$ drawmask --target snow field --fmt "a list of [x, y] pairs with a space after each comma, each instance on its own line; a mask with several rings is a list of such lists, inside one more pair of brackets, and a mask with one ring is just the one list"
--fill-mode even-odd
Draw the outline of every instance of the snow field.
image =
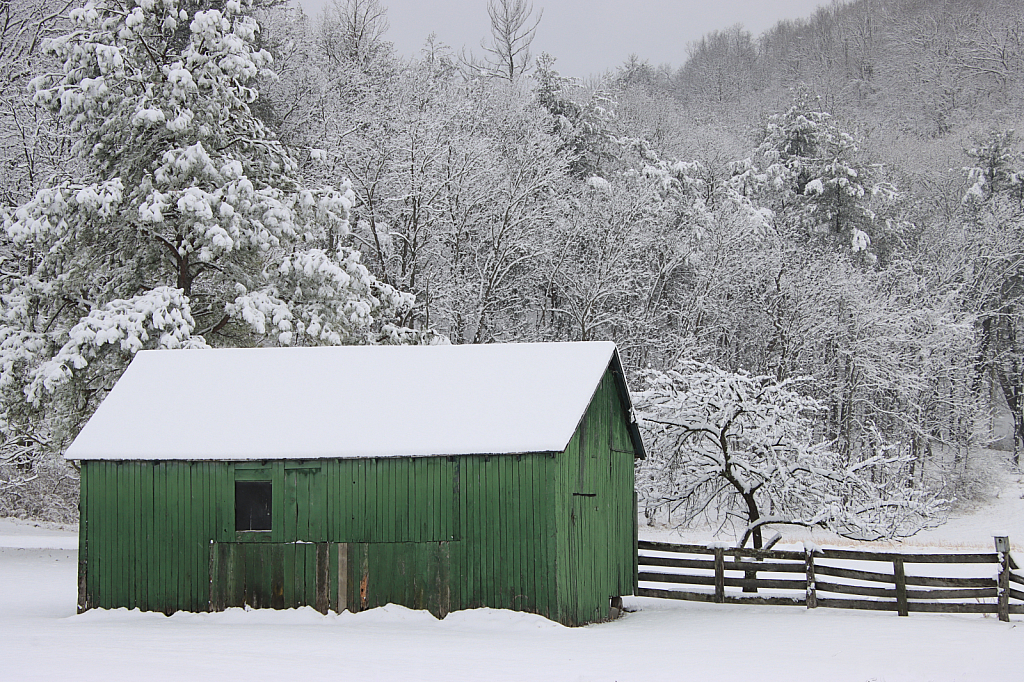
[[0, 680], [194, 680], [217, 679], [274, 680], [551, 680], [568, 681], [791, 680], [803, 676], [839, 682], [1010, 679], [1019, 672], [1018, 653], [1024, 646], [1024, 626], [1018, 615], [1008, 624], [983, 615], [915, 614], [903, 619], [894, 614], [800, 608], [716, 605], [637, 598], [624, 600], [631, 612], [611, 623], [568, 629], [534, 615], [487, 609], [452, 613], [441, 622], [426, 613], [390, 606], [357, 614], [320, 614], [308, 608], [288, 611], [261, 611], [163, 615], [123, 610], [95, 610], [75, 616], [76, 552], [72, 549], [21, 548], [8, 545], [37, 544], [49, 536], [51, 544], [69, 543], [72, 533], [34, 529], [14, 535], [10, 523], [0, 523], [0, 597]]

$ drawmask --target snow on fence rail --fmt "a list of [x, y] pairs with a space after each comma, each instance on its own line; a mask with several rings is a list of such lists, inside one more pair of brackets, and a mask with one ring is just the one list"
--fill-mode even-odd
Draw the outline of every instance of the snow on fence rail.
[[[809, 545], [802, 551], [741, 549], [638, 541], [638, 596], [644, 596], [721, 603], [762, 604], [897, 611], [902, 617], [911, 612], [998, 613], [1000, 620], [1009, 620], [1009, 614], [1024, 614], [1024, 575], [1009, 551], [986, 553], [906, 553], [827, 549]], [[666, 584], [697, 587], [688, 589], [670, 588]]]

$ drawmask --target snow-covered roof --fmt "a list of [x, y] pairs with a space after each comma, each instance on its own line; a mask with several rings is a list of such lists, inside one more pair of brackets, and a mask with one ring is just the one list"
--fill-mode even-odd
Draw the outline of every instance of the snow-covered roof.
[[566, 447], [616, 352], [611, 342], [435, 346], [387, 346], [141, 351], [66, 452], [67, 459], [178, 459], [245, 460], [496, 454], [562, 451]]

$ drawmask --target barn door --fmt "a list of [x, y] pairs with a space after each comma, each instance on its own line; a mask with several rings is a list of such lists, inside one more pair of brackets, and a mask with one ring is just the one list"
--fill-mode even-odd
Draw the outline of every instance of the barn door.
[[329, 604], [329, 543], [294, 542], [290, 543], [251, 542], [227, 542], [211, 544], [210, 609], [216, 612], [229, 607], [274, 608], [295, 608], [309, 605], [326, 614]]

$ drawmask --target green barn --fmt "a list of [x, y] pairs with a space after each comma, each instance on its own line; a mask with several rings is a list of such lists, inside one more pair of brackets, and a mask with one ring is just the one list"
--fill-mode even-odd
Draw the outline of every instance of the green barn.
[[81, 463], [79, 609], [124, 607], [161, 612], [222, 610], [227, 607], [288, 608], [309, 605], [323, 612], [359, 611], [391, 603], [428, 610], [441, 619], [452, 610], [487, 607], [533, 612], [572, 626], [615, 616], [620, 596], [635, 593], [637, 571], [634, 460], [645, 456], [617, 352], [610, 342], [581, 343], [142, 351], [138, 355], [65, 454]]

